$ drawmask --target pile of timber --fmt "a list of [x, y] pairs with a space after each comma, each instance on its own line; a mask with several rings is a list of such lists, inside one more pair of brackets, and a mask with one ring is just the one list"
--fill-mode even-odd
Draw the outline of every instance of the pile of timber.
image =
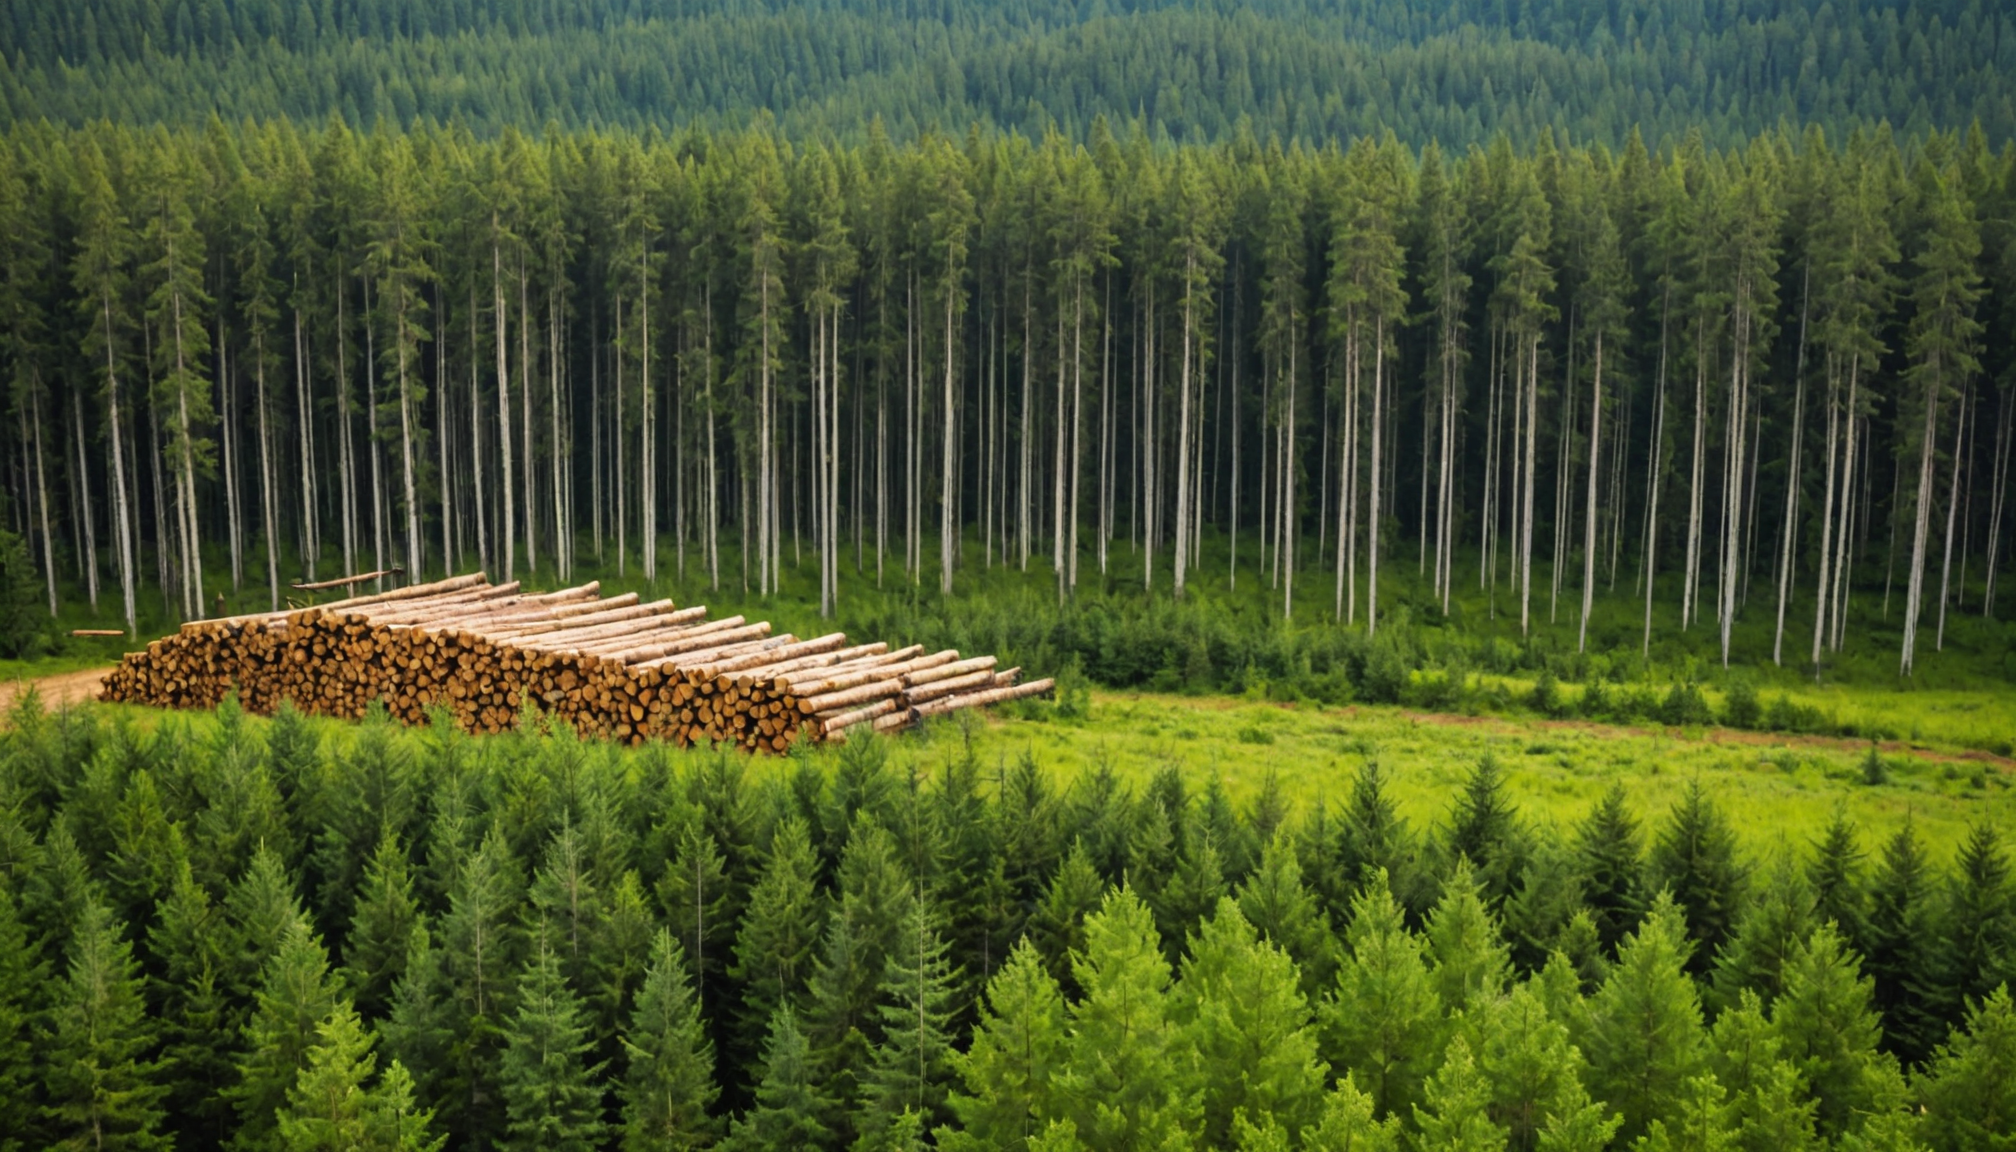
[[516, 582], [494, 585], [479, 573], [299, 610], [196, 621], [124, 658], [106, 679], [100, 699], [174, 708], [211, 709], [234, 690], [247, 710], [268, 714], [286, 700], [308, 713], [355, 718], [377, 699], [406, 724], [423, 723], [432, 709], [445, 709], [468, 732], [496, 732], [513, 726], [531, 708], [583, 732], [624, 742], [731, 743], [750, 750], [783, 751], [796, 739], [841, 740], [858, 725], [885, 732], [912, 726], [924, 717], [1046, 693], [1052, 680], [1018, 683], [1019, 668], [997, 669], [995, 657], [851, 643], [840, 632], [803, 640], [737, 616], [710, 621], [704, 607], [677, 608], [669, 599], [645, 603], [635, 593], [603, 598], [596, 583], [544, 594], [525, 593]]

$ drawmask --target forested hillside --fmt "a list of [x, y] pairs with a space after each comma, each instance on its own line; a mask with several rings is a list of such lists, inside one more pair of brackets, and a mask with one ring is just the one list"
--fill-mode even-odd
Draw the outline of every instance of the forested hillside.
[[1985, 822], [1956, 845], [1928, 845], [1908, 821], [1878, 846], [1839, 814], [1818, 844], [1749, 852], [1698, 780], [1669, 810], [1641, 811], [1622, 784], [1560, 826], [1520, 811], [1490, 759], [1449, 777], [1444, 817], [1426, 827], [1402, 815], [1376, 762], [1340, 784], [1333, 804], [1292, 811], [1274, 781], [1243, 807], [1171, 767], [1137, 790], [1101, 770], [1061, 785], [1032, 762], [985, 766], [945, 744], [904, 770], [872, 738], [760, 772], [734, 752], [629, 751], [531, 730], [473, 741], [451, 727], [407, 733], [380, 716], [335, 733], [284, 709], [269, 726], [225, 706], [215, 719], [143, 730], [98, 713], [14, 711], [0, 741], [0, 1134], [27, 1147], [263, 1152], [478, 1150], [576, 1152], [722, 1147], [739, 1152], [917, 1149], [1599, 1152], [1604, 1148], [1986, 1152], [2007, 1142], [2016, 1014], [2006, 984], [2016, 952], [2016, 897], [2004, 835]]
[[2016, 135], [2016, 25], [2007, 6], [1988, 0], [1826, 3], [1821, 0], [1534, 0], [1530, 3], [1283, 0], [1243, 3], [1134, 0], [1096, 4], [967, 0], [726, 3], [715, 0], [571, 0], [567, 3], [353, 0], [4, 0], [0, 11], [0, 120], [198, 124], [213, 111], [229, 121], [286, 116], [315, 123], [339, 112], [354, 125], [462, 122], [487, 135], [503, 127], [742, 127], [763, 111], [795, 138], [831, 134], [858, 142], [878, 117], [901, 140], [934, 125], [954, 133], [975, 122], [1040, 136], [1052, 123], [1081, 139], [1101, 114], [1116, 123], [1141, 117], [1182, 141], [1225, 140], [1245, 118], [1258, 134], [1317, 143], [1392, 130], [1409, 143], [1460, 147], [1503, 131], [1526, 143], [1548, 129], [1618, 148], [1635, 125], [1656, 145], [1698, 129], [1720, 147], [1783, 124], [1819, 124], [1837, 133], [1883, 121], [1910, 135], [1980, 122], [1996, 141]]
[[1458, 610], [1516, 640], [1551, 623], [1579, 650], [1599, 602], [1629, 621], [1601, 643], [1631, 653], [1677, 635], [1719, 660], [1822, 668], [1881, 620], [1902, 672], [1946, 644], [1950, 621], [2007, 612], [2016, 252], [2009, 153], [1973, 136], [1764, 136], [1725, 152], [1692, 137], [1673, 149], [1411, 149], [1389, 139], [1313, 151], [1254, 142], [1169, 150], [1097, 132], [1088, 146], [991, 134], [800, 149], [767, 132], [657, 136], [301, 129], [279, 122], [240, 131], [18, 128], [0, 170], [0, 318], [12, 410], [4, 441], [9, 523], [31, 548], [49, 605], [81, 597], [135, 626], [149, 587], [183, 618], [211, 613], [222, 588], [263, 587], [276, 607], [285, 581], [388, 566], [567, 579], [579, 566], [772, 593], [792, 573], [830, 615], [846, 579], [934, 587], [944, 602], [996, 567], [1053, 572], [1056, 602], [1127, 586], [1179, 600], [1201, 576], [1268, 591], [1278, 616], [1341, 622], [1361, 634]]

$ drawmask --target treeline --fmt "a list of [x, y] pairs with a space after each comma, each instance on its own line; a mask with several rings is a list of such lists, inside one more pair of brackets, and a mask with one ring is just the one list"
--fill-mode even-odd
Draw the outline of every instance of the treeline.
[[1246, 120], [1259, 132], [1315, 143], [1391, 131], [1410, 143], [1463, 146], [1503, 132], [1525, 142], [1551, 131], [1619, 147], [1635, 125], [1662, 142], [1701, 128], [1720, 147], [1783, 123], [1818, 123], [1837, 133], [1885, 121], [1913, 135], [1979, 120], [1996, 140], [2016, 135], [2016, 26], [2003, 6], [1983, 0], [1857, 3], [1655, 0], [1347, 4], [1323, 0], [999, 4], [966, 0], [730, 4], [707, 0], [575, 0], [565, 3], [218, 0], [7, 0], [0, 11], [0, 120], [198, 124], [204, 116], [319, 121], [338, 112], [354, 124], [464, 123], [487, 135], [505, 127], [739, 127], [762, 111], [794, 135], [861, 139], [878, 118], [900, 137], [976, 122], [1039, 137], [1052, 123], [1081, 139], [1098, 119], [1148, 118], [1182, 142], [1224, 141]]
[[329, 127], [17, 129], [0, 172], [0, 318], [13, 412], [2, 448], [12, 527], [31, 543], [52, 612], [63, 594], [113, 598], [130, 629], [150, 584], [184, 617], [215, 613], [219, 588], [263, 585], [389, 566], [568, 579], [577, 563], [774, 592], [787, 572], [816, 573], [821, 613], [833, 612], [842, 570], [956, 592], [959, 572], [1047, 567], [1063, 602], [1081, 585], [1184, 591], [1212, 543], [1211, 579], [1266, 583], [1279, 608], [1375, 630], [1397, 595], [1431, 618], [1467, 595], [1477, 614], [1573, 627], [1581, 650], [1599, 596], [1634, 621], [1598, 646], [1647, 651], [1654, 633], [1705, 636], [1726, 665], [1748, 619], [1746, 659], [1822, 667], [1853, 640], [1857, 612], [1902, 621], [1901, 669], [1944, 642], [1949, 613], [1994, 616], [2007, 562], [2016, 288], [2015, 152], [1967, 137], [1768, 135], [1726, 152], [1690, 139], [1669, 151], [1490, 147], [1456, 155], [1373, 140], [1313, 152], [1239, 138], [1219, 148], [1170, 148], [1096, 131], [1089, 146], [1001, 134], [796, 149], [769, 132], [474, 138], [462, 130], [360, 133]]
[[1401, 816], [1375, 763], [1335, 803], [1293, 812], [1274, 779], [1244, 808], [1169, 767], [1138, 791], [1102, 769], [1063, 783], [1032, 762], [986, 766], [948, 746], [940, 767], [893, 769], [872, 737], [758, 773], [736, 753], [628, 750], [530, 731], [487, 739], [399, 729], [380, 714], [338, 736], [286, 708], [267, 726], [226, 704], [213, 721], [139, 729], [93, 711], [16, 710], [0, 745], [0, 1126], [9, 1146], [202, 1150], [467, 1149], [1073, 1149], [1198, 1148], [1367, 1150], [1870, 1149], [1988, 1152], [2016, 1133], [2016, 1013], [2007, 986], [2016, 957], [2016, 894], [2001, 833], [1984, 822], [1939, 865], [1908, 821], [1873, 854], [1843, 816], [1817, 842], [1750, 854], [1698, 782], [1666, 813], [1637, 813], [1619, 784], [1570, 826], [1540, 825], [1517, 809], [1491, 761], [1477, 763], [1432, 828]]

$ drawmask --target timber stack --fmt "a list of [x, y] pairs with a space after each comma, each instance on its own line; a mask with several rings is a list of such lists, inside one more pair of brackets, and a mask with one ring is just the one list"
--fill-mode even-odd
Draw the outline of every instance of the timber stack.
[[286, 700], [305, 712], [355, 719], [376, 699], [404, 723], [419, 724], [440, 707], [468, 732], [496, 732], [513, 726], [531, 708], [585, 733], [634, 744], [657, 738], [685, 746], [711, 742], [781, 753], [796, 739], [842, 741], [857, 726], [891, 732], [925, 717], [1047, 693], [1052, 680], [1018, 683], [1020, 669], [998, 669], [995, 657], [850, 642], [840, 632], [804, 640], [738, 616], [709, 620], [704, 607], [678, 608], [669, 600], [646, 602], [633, 593], [603, 598], [596, 583], [542, 594], [524, 592], [517, 583], [492, 584], [479, 573], [298, 610], [196, 621], [124, 658], [106, 678], [100, 699], [173, 708], [211, 709], [234, 690], [247, 710], [268, 714]]

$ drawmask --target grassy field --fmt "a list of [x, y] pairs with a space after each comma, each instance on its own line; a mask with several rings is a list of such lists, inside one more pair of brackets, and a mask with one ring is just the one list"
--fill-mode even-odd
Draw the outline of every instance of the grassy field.
[[1487, 753], [1499, 761], [1527, 817], [1542, 827], [1564, 828], [1576, 821], [1613, 782], [1621, 782], [1641, 814], [1656, 819], [1694, 779], [1708, 787], [1752, 850], [1808, 845], [1841, 808], [1858, 824], [1871, 847], [1909, 818], [1942, 860], [1974, 822], [1991, 821], [2016, 828], [2016, 781], [2004, 759], [1886, 746], [1879, 752], [1885, 783], [1865, 783], [1868, 748], [1846, 741], [1729, 732], [1721, 729], [1639, 729], [1532, 718], [1467, 717], [1427, 714], [1391, 707], [1326, 707], [1230, 699], [1094, 692], [1087, 718], [1077, 723], [1038, 715], [996, 717], [964, 725], [949, 720], [897, 741], [897, 756], [928, 766], [962, 752], [968, 738], [983, 763], [999, 764], [1028, 754], [1063, 780], [1100, 764], [1138, 785], [1171, 763], [1200, 784], [1215, 777], [1238, 803], [1250, 802], [1271, 773], [1299, 808], [1345, 793], [1361, 763], [1375, 758], [1390, 775], [1396, 799], [1416, 826], [1443, 821], [1466, 774]]

